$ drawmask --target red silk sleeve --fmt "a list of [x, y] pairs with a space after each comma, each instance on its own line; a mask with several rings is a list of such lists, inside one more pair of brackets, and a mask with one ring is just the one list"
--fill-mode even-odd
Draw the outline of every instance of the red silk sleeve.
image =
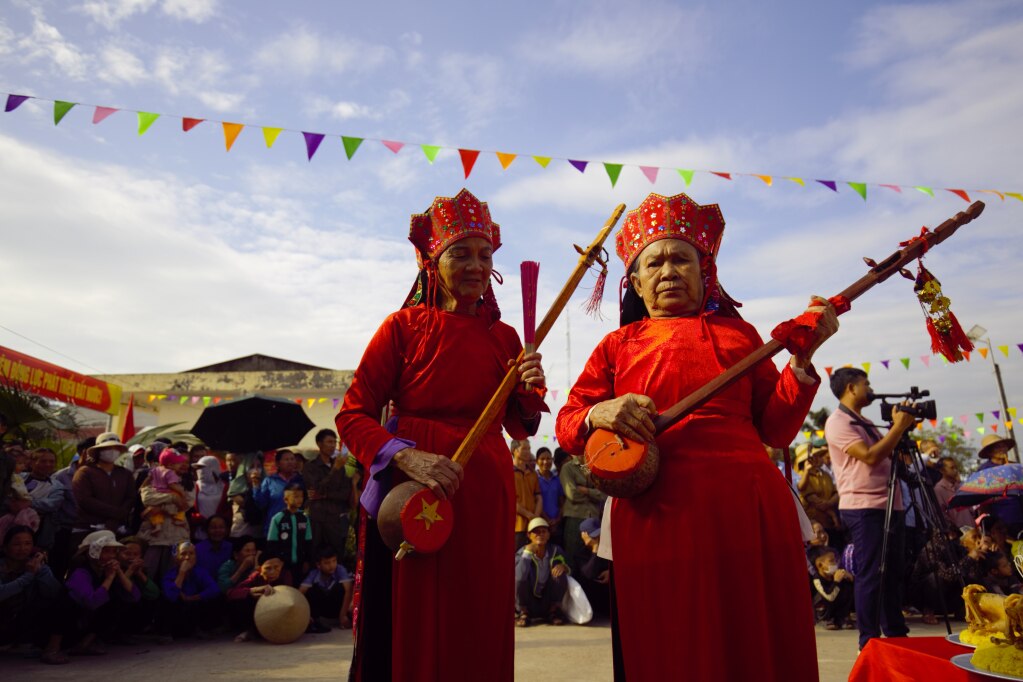
[[589, 431], [587, 417], [590, 409], [598, 403], [614, 398], [614, 359], [618, 342], [618, 334], [612, 333], [605, 337], [594, 350], [569, 394], [565, 405], [559, 412], [556, 422], [556, 435], [560, 446], [572, 455], [582, 455]]
[[397, 383], [403, 363], [403, 348], [400, 323], [393, 314], [384, 321], [371, 340], [355, 372], [352, 383], [346, 392], [342, 406], [335, 420], [340, 439], [353, 452], [360, 463], [368, 470], [377, 453], [394, 437], [379, 424], [382, 410], [395, 395]]
[[[820, 384], [820, 379], [812, 365], [804, 371], [817, 381], [807, 385], [799, 381], [789, 363], [780, 373], [771, 359], [765, 359], [756, 366], [752, 373], [753, 391], [751, 410], [754, 422], [763, 443], [776, 448], [786, 448], [797, 436], [808, 413]], [[750, 326], [751, 341], [754, 348], [759, 348], [763, 343], [758, 333]]]

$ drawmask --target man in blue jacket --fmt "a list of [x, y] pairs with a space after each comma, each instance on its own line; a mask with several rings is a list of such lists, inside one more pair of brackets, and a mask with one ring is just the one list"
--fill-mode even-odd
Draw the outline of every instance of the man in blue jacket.
[[527, 626], [531, 618], [542, 618], [554, 625], [563, 625], [565, 618], [560, 605], [566, 591], [569, 569], [562, 547], [549, 542], [550, 531], [548, 522], [540, 516], [530, 520], [527, 530], [529, 543], [516, 551], [516, 625], [520, 627]]

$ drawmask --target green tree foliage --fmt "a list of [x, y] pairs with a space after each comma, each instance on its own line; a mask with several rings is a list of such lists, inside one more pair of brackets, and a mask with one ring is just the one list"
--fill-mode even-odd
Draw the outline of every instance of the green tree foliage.
[[0, 385], [0, 412], [7, 416], [12, 426], [6, 435], [6, 439], [18, 439], [23, 441], [27, 449], [46, 447], [57, 453], [58, 466], [65, 466], [74, 454], [81, 427], [73, 408], [58, 402], [54, 402], [12, 386]]

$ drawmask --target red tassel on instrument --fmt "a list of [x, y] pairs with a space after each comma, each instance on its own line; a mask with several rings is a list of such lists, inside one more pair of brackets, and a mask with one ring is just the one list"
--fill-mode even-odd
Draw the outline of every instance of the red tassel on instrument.
[[536, 306], [539, 262], [523, 261], [520, 266], [524, 318], [523, 329], [523, 340], [528, 352], [532, 352], [535, 348]]
[[593, 290], [590, 297], [584, 305], [584, 311], [589, 315], [599, 317], [602, 300], [607, 277], [607, 269], [605, 265], [602, 269], [596, 280]]
[[932, 352], [941, 354], [950, 362], [957, 362], [964, 359], [963, 352], [971, 352], [975, 348], [966, 335], [957, 319], [950, 309], [950, 301], [942, 292], [940, 281], [923, 266], [921, 261], [918, 266], [918, 271], [914, 288], [925, 316], [926, 326], [931, 339]]

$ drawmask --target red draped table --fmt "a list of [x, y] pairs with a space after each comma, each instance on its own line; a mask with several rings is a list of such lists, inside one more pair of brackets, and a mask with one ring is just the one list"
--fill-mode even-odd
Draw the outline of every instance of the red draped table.
[[912, 638], [896, 638], [872, 639], [859, 655], [849, 677], [849, 682], [887, 682], [892, 681], [905, 682], [923, 680], [930, 682], [990, 682], [991, 678], [962, 670], [949, 662], [952, 656], [973, 652], [970, 649], [950, 643], [942, 637], [916, 637]]

